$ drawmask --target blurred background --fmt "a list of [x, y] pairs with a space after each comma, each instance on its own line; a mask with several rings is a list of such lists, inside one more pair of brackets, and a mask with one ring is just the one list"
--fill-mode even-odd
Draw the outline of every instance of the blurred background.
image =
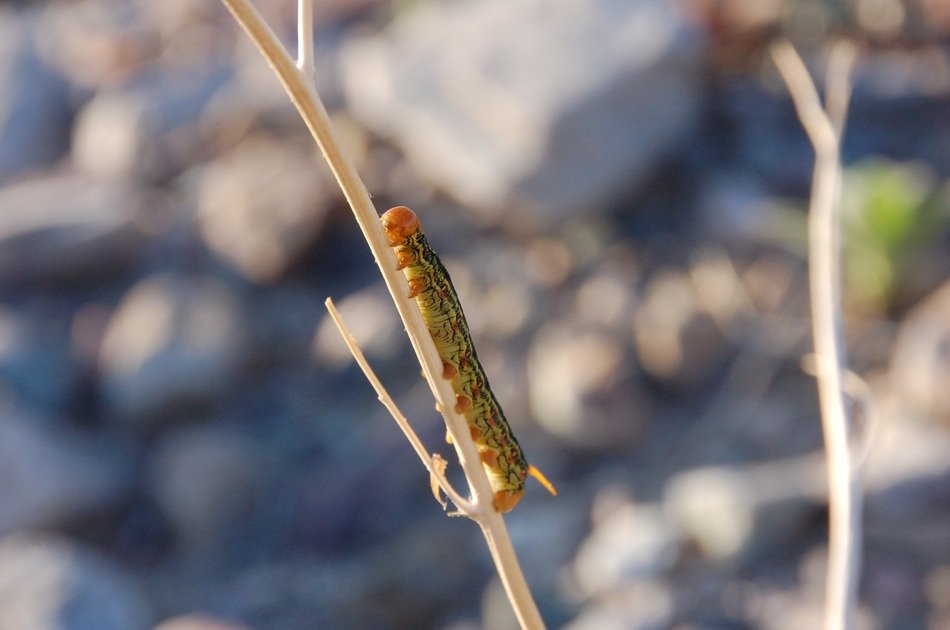
[[[801, 367], [810, 348], [804, 226], [813, 155], [766, 50], [775, 35], [788, 36], [821, 82], [828, 43], [843, 35], [862, 46], [844, 151], [845, 321], [851, 364], [874, 391], [878, 420], [856, 412], [855, 426], [867, 489], [858, 628], [948, 628], [950, 619], [950, 4], [942, 0], [573, 0], [544, 2], [334, 0], [316, 3], [317, 86], [380, 211], [397, 204], [413, 206], [454, 278], [488, 374], [527, 455], [560, 488], [555, 499], [534, 483], [507, 520], [525, 572], [549, 626], [573, 628], [815, 628], [821, 615], [826, 547], [825, 481], [814, 380]], [[444, 516], [415, 455], [349, 358], [321, 305], [331, 295], [387, 386], [432, 450], [450, 455], [439, 418], [366, 245], [303, 124], [259, 55], [217, 0], [0, 1], [0, 629], [108, 629], [511, 628], [514, 623], [477, 526]], [[256, 5], [293, 49], [295, 3], [262, 0]]]

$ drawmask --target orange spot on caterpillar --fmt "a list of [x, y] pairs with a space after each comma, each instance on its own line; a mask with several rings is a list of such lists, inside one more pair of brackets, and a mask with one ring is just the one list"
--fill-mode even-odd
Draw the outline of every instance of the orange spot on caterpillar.
[[407, 207], [403, 206], [397, 206], [390, 209], [381, 216], [381, 220], [388, 240], [391, 246], [397, 246], [405, 243], [407, 239], [421, 229], [421, 224], [415, 213]]
[[414, 298], [424, 291], [426, 287], [426, 281], [422, 278], [416, 278], [408, 281], [409, 287], [410, 289], [409, 298]]
[[520, 500], [525, 490], [522, 487], [521, 489], [510, 491], [501, 490], [494, 493], [493, 504], [494, 509], [500, 513], [506, 513], [513, 509]]
[[414, 254], [410, 251], [402, 249], [396, 251], [397, 266], [397, 270], [402, 270], [409, 266], [415, 259]]
[[528, 465], [528, 471], [529, 475], [536, 479], [552, 496], [557, 496], [557, 491], [553, 484], [545, 477], [541, 471], [532, 465]]
[[456, 374], [458, 374], [458, 370], [449, 362], [443, 361], [443, 370], [442, 375], [444, 379], [449, 380], [455, 377]]
[[463, 394], [456, 394], [456, 406], [455, 408], [457, 413], [464, 413], [469, 410], [472, 406], [472, 399], [467, 396]]
[[497, 453], [491, 450], [485, 450], [479, 452], [480, 460], [491, 468], [496, 468], [498, 464], [498, 458]]

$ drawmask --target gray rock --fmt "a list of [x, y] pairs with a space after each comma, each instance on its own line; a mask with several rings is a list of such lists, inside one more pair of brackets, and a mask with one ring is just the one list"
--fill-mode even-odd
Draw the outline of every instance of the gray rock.
[[0, 539], [0, 628], [26, 630], [142, 630], [150, 627], [150, 611], [141, 591], [124, 575], [92, 552], [60, 537], [19, 534]]
[[175, 74], [156, 74], [119, 88], [100, 91], [79, 113], [73, 133], [72, 150], [73, 162], [79, 170], [94, 176], [160, 182], [171, 178], [210, 153], [210, 130], [203, 115], [214, 94], [227, 79], [227, 72], [179, 73]]
[[136, 260], [147, 240], [140, 219], [145, 208], [145, 201], [141, 195], [125, 185], [117, 182], [92, 180], [69, 174], [28, 180], [0, 189], [0, 282], [13, 283], [90, 280], [120, 273]]
[[355, 115], [379, 133], [394, 139], [420, 173], [467, 205], [497, 211], [519, 200], [542, 205], [547, 213], [562, 216], [598, 203], [638, 184], [662, 156], [672, 151], [687, 135], [698, 113], [700, 45], [697, 34], [663, 0], [572, 0], [556, 4], [535, 0], [531, 2], [419, 3], [401, 14], [387, 32], [375, 38], [352, 42], [340, 52], [344, 89]]
[[652, 377], [677, 392], [688, 392], [700, 387], [719, 376], [724, 361], [729, 356], [730, 348], [716, 321], [705, 308], [703, 294], [696, 289], [693, 280], [679, 270], [665, 269], [657, 272], [649, 281], [640, 304], [633, 317], [635, 345], [642, 369]]
[[238, 528], [239, 523], [246, 522], [257, 488], [255, 481], [260, 475], [260, 454], [250, 439], [222, 426], [187, 427], [166, 436], [155, 446], [149, 470], [149, 492], [171, 524], [181, 547], [189, 552], [213, 551], [215, 545], [223, 542], [223, 535]]
[[0, 307], [0, 385], [0, 389], [9, 389], [17, 398], [32, 407], [47, 412], [55, 412], [63, 410], [69, 399], [76, 375], [77, 365], [71, 353], [68, 324], [60, 318], [44, 318], [27, 308], [17, 310]]
[[902, 399], [878, 395], [879, 418], [876, 426], [866, 427], [858, 434], [862, 436], [871, 431], [870, 445], [865, 450], [860, 439], [857, 455], [861, 460], [865, 494], [865, 508], [869, 545], [884, 544], [890, 549], [902, 549], [917, 557], [950, 558], [950, 539], [946, 534], [946, 512], [950, 466], [947, 455], [950, 450], [950, 430], [946, 427], [916, 415], [901, 405]]
[[189, 614], [174, 617], [166, 620], [157, 625], [153, 630], [251, 630], [249, 627], [237, 622], [225, 620], [201, 614]]
[[202, 234], [213, 251], [249, 279], [264, 282], [278, 279], [304, 253], [312, 246], [324, 222], [328, 206], [321, 177], [317, 175], [314, 152], [309, 144], [297, 145], [265, 138], [256, 138], [241, 144], [238, 148], [215, 161], [205, 173], [200, 187], [199, 218]]
[[227, 287], [207, 277], [157, 275], [140, 282], [124, 297], [106, 331], [99, 358], [106, 401], [114, 414], [128, 422], [148, 422], [173, 411], [176, 404], [206, 404], [213, 400], [233, 382], [246, 350], [246, 328], [239, 302]]
[[675, 611], [676, 601], [672, 587], [664, 580], [639, 580], [619, 587], [617, 591], [586, 606], [580, 614], [569, 623], [564, 626], [564, 630], [648, 630], [671, 627]]
[[532, 414], [542, 426], [573, 446], [588, 449], [627, 449], [635, 443], [651, 420], [652, 412], [647, 399], [634, 379], [635, 371], [631, 358], [614, 336], [590, 328], [551, 323], [540, 331], [532, 342], [528, 357], [528, 391]]
[[901, 323], [893, 351], [889, 377], [895, 390], [899, 393], [907, 407], [934, 420], [950, 424], [950, 370], [950, 282], [946, 282], [911, 311]]
[[[398, 319], [391, 299], [381, 286], [375, 285], [368, 289], [351, 294], [339, 301], [336, 305], [345, 325], [356, 338], [363, 353], [370, 358], [392, 358], [400, 347]], [[353, 360], [339, 331], [328, 314], [319, 323], [313, 339], [313, 355], [320, 361], [336, 367], [350, 364]]]
[[22, 528], [56, 527], [114, 506], [131, 486], [131, 463], [119, 445], [13, 410], [0, 411], [0, 464], [4, 473], [0, 476], [0, 536]]
[[48, 6], [41, 16], [36, 30], [44, 35], [36, 42], [39, 52], [45, 61], [81, 88], [97, 88], [113, 86], [140, 72], [144, 66], [159, 56], [159, 39], [154, 27], [145, 20], [146, 13], [140, 9], [138, 0], [127, 2], [112, 0], [87, 0], [64, 5]]
[[794, 540], [794, 534], [801, 531], [814, 508], [822, 503], [826, 494], [824, 459], [820, 453], [759, 464], [720, 466], [693, 469], [676, 475], [668, 482], [664, 491], [664, 508], [670, 520], [685, 538], [695, 541], [708, 558], [718, 561], [730, 561], [749, 557], [756, 553]]
[[[593, 530], [579, 548], [573, 566], [573, 576], [579, 590], [585, 597], [594, 597], [622, 589], [630, 584], [660, 576], [669, 571], [679, 556], [679, 531], [666, 513], [657, 505], [639, 504], [625, 497], [612, 497], [597, 515]], [[605, 502], [603, 497], [597, 497], [601, 504]]]
[[0, 93], [0, 181], [55, 162], [68, 148], [68, 136], [71, 114], [67, 101], [68, 87], [66, 82], [40, 60], [34, 48], [34, 20], [31, 13], [18, 13], [7, 7], [0, 7], [0, 83], [4, 88]]

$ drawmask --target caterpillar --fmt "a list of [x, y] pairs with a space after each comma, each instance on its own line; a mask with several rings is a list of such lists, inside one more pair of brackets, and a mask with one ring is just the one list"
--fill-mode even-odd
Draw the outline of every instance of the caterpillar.
[[493, 392], [477, 356], [462, 307], [448, 272], [422, 232], [420, 220], [412, 210], [404, 206], [397, 206], [384, 213], [381, 219], [389, 244], [395, 248], [398, 269], [403, 271], [408, 280], [410, 298], [414, 298], [437, 348], [443, 367], [442, 377], [451, 382], [456, 398], [456, 411], [464, 415], [493, 490], [493, 506], [497, 512], [508, 512], [519, 502], [524, 492], [526, 477], [531, 474], [553, 495], [557, 495], [553, 485], [534, 467], [527, 464], [523, 453]]

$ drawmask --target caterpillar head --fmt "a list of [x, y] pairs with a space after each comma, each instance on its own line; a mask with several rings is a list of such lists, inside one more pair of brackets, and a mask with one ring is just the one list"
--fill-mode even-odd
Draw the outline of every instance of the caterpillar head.
[[410, 208], [403, 206], [397, 206], [390, 209], [381, 216], [381, 220], [388, 240], [390, 245], [395, 247], [404, 243], [410, 237], [421, 229], [421, 224], [416, 214]]

